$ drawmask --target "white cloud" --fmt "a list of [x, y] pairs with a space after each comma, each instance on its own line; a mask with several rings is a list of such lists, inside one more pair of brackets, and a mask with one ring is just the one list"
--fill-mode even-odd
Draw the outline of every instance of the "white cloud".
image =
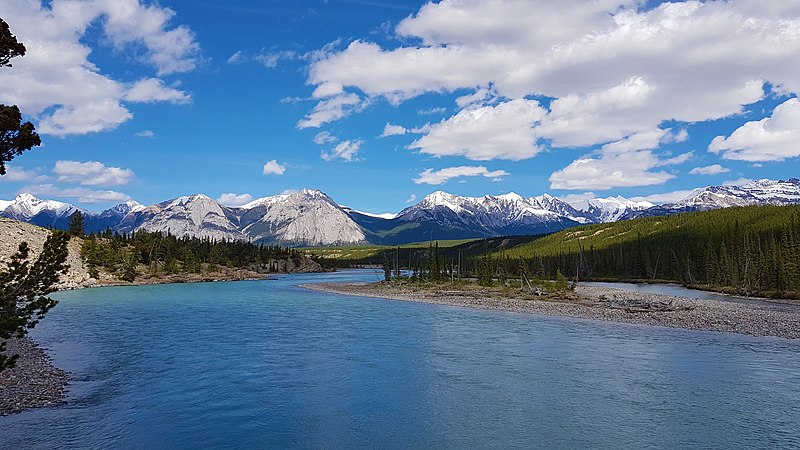
[[234, 207], [244, 205], [252, 200], [252, 195], [248, 194], [222, 193], [218, 199], [217, 197], [217, 202], [224, 205]]
[[694, 155], [694, 151], [690, 151], [668, 159], [659, 162], [658, 166], [662, 166], [679, 165], [684, 163], [691, 159]]
[[103, 0], [95, 3], [99, 6], [97, 14], [105, 17], [105, 32], [116, 47], [132, 46], [144, 50], [143, 59], [156, 67], [159, 75], [190, 71], [196, 66], [199, 47], [191, 30], [184, 26], [178, 26], [170, 29], [169, 24], [176, 13], [168, 8], [163, 8], [157, 5], [142, 5], [139, 0]]
[[280, 164], [275, 160], [271, 160], [264, 165], [263, 170], [263, 174], [266, 175], [274, 174], [275, 175], [282, 175], [285, 173], [286, 169], [285, 165]]
[[133, 84], [124, 95], [124, 99], [130, 102], [150, 103], [159, 102], [165, 102], [178, 104], [191, 102], [191, 97], [184, 92], [176, 89], [165, 86], [163, 81], [157, 78], [145, 78]]
[[727, 137], [721, 136], [714, 138], [708, 148], [710, 152], [717, 153], [722, 152], [723, 159], [748, 161], [750, 162], [779, 161], [800, 156], [800, 101], [796, 98], [791, 98], [775, 108], [771, 116], [758, 121], [747, 122]]
[[485, 160], [498, 159], [520, 160], [535, 156], [541, 149], [537, 145], [532, 125], [546, 113], [535, 100], [513, 100], [499, 105], [463, 110], [453, 117], [431, 126], [428, 134], [418, 139], [408, 146], [412, 149], [419, 149], [421, 153], [439, 156], [464, 156], [473, 160]]
[[596, 194], [593, 192], [584, 192], [586, 193], [574, 194], [569, 194], [557, 197], [565, 202], [570, 203], [574, 203], [579, 202], [584, 200], [588, 200], [596, 198]]
[[339, 138], [337, 138], [327, 131], [322, 131], [315, 135], [313, 142], [319, 145], [323, 145], [327, 143], [337, 142]]
[[629, 153], [610, 155], [604, 155], [600, 158], [587, 157], [576, 160], [562, 170], [554, 172], [550, 178], [550, 189], [582, 190], [586, 189], [605, 190], [617, 187], [630, 187], [662, 184], [676, 176], [665, 172], [653, 172], [649, 170], [658, 165], [658, 159], [649, 151], [638, 151]]
[[335, 83], [323, 83], [316, 88], [312, 94], [312, 99], [318, 99], [327, 98], [343, 94], [344, 90], [342, 85]]
[[755, 180], [748, 178], [746, 178], [742, 177], [737, 179], [731, 180], [727, 180], [722, 183], [723, 186], [740, 186], [748, 184], [753, 182]]
[[120, 192], [108, 190], [94, 190], [86, 188], [65, 188], [57, 187], [51, 184], [42, 184], [40, 185], [27, 186], [19, 190], [22, 192], [27, 192], [37, 196], [71, 198], [76, 200], [81, 203], [123, 202], [132, 199], [128, 195]]
[[[43, 2], [20, 0], [0, 1], [0, 13], [28, 51], [24, 57], [14, 59], [13, 67], [0, 70], [0, 102], [19, 105], [24, 112], [33, 116], [41, 133], [61, 136], [110, 130], [131, 119], [132, 115], [125, 106], [129, 83], [113, 78], [89, 59], [92, 52], [90, 45], [111, 45], [117, 54], [129, 56], [155, 68], [158, 75], [189, 71], [195, 67], [199, 48], [190, 30], [182, 26], [173, 27], [169, 24], [174, 15], [172, 10], [155, 5], [145, 5], [136, 0], [108, 0], [78, 1], [58, 0]], [[166, 101], [176, 101], [177, 95], [173, 91]], [[170, 88], [163, 88], [159, 94], [163, 97]], [[147, 101], [160, 101], [158, 96]]]
[[460, 108], [464, 108], [472, 106], [479, 106], [488, 103], [496, 103], [497, 95], [491, 88], [482, 87], [477, 89], [476, 91], [470, 94], [464, 95], [456, 99], [456, 105]]
[[74, 183], [89, 186], [111, 186], [124, 185], [130, 182], [134, 176], [134, 172], [130, 170], [117, 167], [109, 167], [99, 162], [94, 161], [84, 162], [62, 160], [56, 162], [52, 172], [58, 176], [58, 181], [63, 182]]
[[312, 128], [318, 128], [324, 124], [341, 119], [354, 112], [362, 110], [368, 105], [368, 101], [362, 100], [358, 95], [351, 93], [335, 96], [319, 102], [312, 111], [303, 119], [298, 122], [297, 126], [299, 129]]
[[153, 131], [149, 130], [145, 130], [135, 133], [135, 136], [145, 138], [151, 138], [149, 139], [155, 138], [155, 134]]
[[10, 165], [5, 166], [6, 171], [5, 175], [0, 175], [0, 182], [19, 182], [40, 181], [48, 177], [40, 175], [34, 170], [27, 170]]
[[76, 106], [60, 106], [50, 115], [45, 115], [41, 117], [38, 128], [40, 133], [58, 136], [93, 133], [115, 129], [121, 124], [133, 118], [132, 114], [116, 100], [110, 99], [96, 102], [86, 103]]
[[629, 136], [622, 140], [605, 145], [599, 152], [599, 157], [592, 155], [586, 155], [576, 160], [563, 169], [552, 174], [550, 180], [552, 189], [583, 190], [605, 190], [617, 187], [632, 187], [662, 184], [676, 177], [672, 173], [652, 170], [658, 167], [680, 164], [689, 159], [691, 152], [667, 159], [661, 159], [653, 151], [669, 134], [669, 130], [651, 130]]
[[630, 198], [630, 200], [639, 202], [641, 201], [645, 201], [657, 204], [674, 203], [679, 201], [687, 197], [696, 191], [696, 189], [691, 189], [689, 190], [678, 190], [670, 192], [634, 197]]
[[[764, 83], [770, 83], [776, 91], [790, 95], [800, 92], [800, 38], [800, 9], [793, 1], [771, 2], [769, 7], [755, 0], [665, 2], [652, 8], [639, 0], [565, 0], [557, 2], [542, 0], [461, 0], [429, 2], [397, 25], [402, 45], [384, 48], [374, 43], [356, 40], [341, 50], [329, 47], [311, 61], [308, 83], [316, 88], [329, 84], [343, 87], [344, 92], [370, 99], [381, 96], [393, 104], [424, 94], [459, 93], [459, 106], [473, 110], [536, 97], [552, 98], [546, 113], [518, 123], [519, 130], [532, 129], [537, 144], [553, 148], [601, 145], [661, 127], [664, 122], [695, 123], [737, 115], [748, 105], [764, 98]], [[483, 117], [462, 111], [449, 120], [460, 122], [445, 134], [448, 139], [435, 139], [441, 127], [433, 126], [428, 136], [433, 136], [430, 148], [438, 155], [458, 154], [477, 160], [509, 157], [509, 151], [474, 151], [462, 148], [473, 128], [465, 122], [480, 122]], [[792, 150], [762, 149], [758, 155], [728, 149], [727, 156], [754, 159], [790, 157]], [[484, 136], [505, 135], [509, 127], [499, 120], [486, 125]], [[513, 151], [514, 158], [531, 157], [537, 152]], [[683, 129], [672, 137], [677, 143], [689, 138]], [[530, 17], [536, 17], [536, 26], [531, 26]]]
[[244, 62], [245, 58], [244, 55], [242, 51], [238, 51], [233, 54], [227, 59], [227, 63], [232, 64], [238, 64]]
[[399, 135], [403, 135], [408, 133], [408, 131], [405, 127], [398, 125], [391, 124], [387, 123], [385, 126], [384, 130], [380, 137], [385, 137]]
[[405, 203], [408, 204], [415, 202], [417, 199], [417, 198], [416, 194], [411, 194], [407, 200], [406, 199]]
[[713, 164], [715, 165], [711, 165], [703, 167], [697, 167], [690, 170], [689, 174], [696, 175], [713, 175], [730, 172], [730, 170], [718, 164]]
[[418, 115], [436, 115], [443, 114], [448, 110], [444, 107], [433, 107], [431, 108], [423, 109], [419, 109], [416, 111]]
[[289, 51], [280, 51], [278, 52], [265, 52], [252, 56], [252, 60], [257, 62], [268, 68], [275, 68], [280, 60], [287, 59], [291, 59], [296, 57], [296, 53]]
[[446, 168], [436, 171], [432, 169], [427, 169], [420, 173], [418, 178], [413, 180], [415, 184], [425, 184], [438, 185], [443, 184], [451, 179], [461, 177], [469, 177], [480, 176], [497, 180], [509, 174], [503, 170], [489, 171], [485, 166], [459, 166]]
[[334, 148], [327, 152], [325, 151], [321, 152], [321, 158], [327, 161], [331, 161], [336, 159], [340, 159], [347, 162], [356, 161], [363, 141], [359, 140], [352, 141], [350, 140], [346, 140], [338, 143]]

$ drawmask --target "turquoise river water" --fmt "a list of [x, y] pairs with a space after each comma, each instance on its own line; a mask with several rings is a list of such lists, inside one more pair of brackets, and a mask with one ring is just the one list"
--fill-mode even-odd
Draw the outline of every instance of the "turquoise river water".
[[375, 280], [379, 276], [367, 270], [329, 274], [295, 275], [264, 281], [103, 288], [57, 293], [60, 303], [31, 335], [51, 351], [56, 365], [73, 372], [68, 405], [0, 418], [0, 448], [483, 448], [800, 448], [800, 343], [789, 340], [618, 324], [318, 293], [299, 288], [298, 284], [318, 281]]

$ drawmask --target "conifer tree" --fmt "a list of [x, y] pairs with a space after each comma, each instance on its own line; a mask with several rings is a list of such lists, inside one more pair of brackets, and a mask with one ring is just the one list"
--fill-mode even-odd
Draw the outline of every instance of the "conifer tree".
[[69, 236], [62, 232], [54, 232], [46, 240], [41, 254], [35, 260], [30, 261], [30, 247], [26, 242], [22, 242], [6, 268], [0, 271], [0, 371], [14, 367], [19, 355], [5, 355], [7, 339], [23, 337], [34, 327], [57, 302], [47, 296], [55, 290], [55, 285], [68, 268], [65, 264]]
[[72, 235], [80, 237], [84, 236], [85, 228], [85, 220], [82, 213], [79, 211], [75, 211], [70, 217], [69, 227], [69, 231]]
[[[5, 163], [36, 146], [41, 145], [41, 140], [32, 123], [28, 121], [24, 123], [19, 108], [15, 105], [8, 105], [0, 104], [0, 176], [5, 175], [6, 171]], [[0, 67], [11, 67], [10, 60], [15, 57], [24, 56], [26, 52], [25, 46], [17, 41], [16, 37], [12, 34], [8, 24], [0, 17]]]

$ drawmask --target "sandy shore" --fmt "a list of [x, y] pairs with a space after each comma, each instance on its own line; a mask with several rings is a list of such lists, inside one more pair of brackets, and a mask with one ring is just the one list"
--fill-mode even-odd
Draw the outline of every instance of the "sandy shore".
[[53, 366], [50, 359], [42, 348], [29, 338], [25, 337], [21, 339], [13, 339], [8, 341], [7, 354], [20, 354], [15, 368], [0, 372], [0, 416], [14, 414], [29, 409], [60, 404], [65, 402], [68, 374], [64, 371]]
[[[409, 285], [388, 285], [384, 283], [321, 283], [302, 285], [308, 289], [356, 296], [373, 297], [456, 306], [508, 311], [647, 325], [710, 331], [730, 332], [756, 336], [772, 336], [793, 339], [800, 338], [800, 308], [789, 305], [749, 304], [711, 300], [703, 300], [646, 293], [630, 292], [602, 287], [580, 286], [566, 298], [553, 297], [542, 300], [526, 298], [512, 298], [501, 291], [482, 292], [474, 290], [454, 288], [422, 289]], [[620, 305], [633, 303], [652, 303], [669, 304], [675, 311], [647, 312], [630, 312]]]

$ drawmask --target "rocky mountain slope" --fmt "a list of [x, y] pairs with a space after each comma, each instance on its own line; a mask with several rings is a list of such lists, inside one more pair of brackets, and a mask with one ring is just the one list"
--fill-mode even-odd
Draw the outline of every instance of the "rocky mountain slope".
[[375, 215], [340, 206], [320, 190], [306, 190], [260, 198], [240, 207], [227, 207], [202, 194], [180, 197], [147, 207], [131, 201], [99, 213], [91, 213], [66, 203], [38, 199], [28, 194], [22, 194], [12, 201], [0, 201], [0, 216], [54, 228], [67, 228], [70, 215], [79, 209], [86, 217], [87, 231], [100, 231], [110, 228], [121, 233], [144, 230], [217, 239], [242, 240], [287, 246], [355, 245], [366, 243], [393, 245], [437, 239], [458, 239], [513, 235], [531, 235], [554, 232], [580, 224], [612, 222], [632, 218], [758, 204], [780, 205], [800, 202], [800, 180], [794, 178], [787, 180], [758, 180], [742, 186], [710, 186], [697, 190], [679, 202], [662, 205], [634, 201], [621, 197], [599, 198], [568, 203], [548, 194], [528, 198], [512, 193], [497, 196], [467, 197], [437, 191], [396, 215]]
[[176, 236], [190, 235], [204, 238], [238, 240], [247, 240], [237, 225], [238, 218], [232, 209], [221, 205], [212, 199], [202, 194], [197, 194], [178, 198], [127, 213], [115, 229], [122, 234], [140, 230], [170, 233]]
[[619, 219], [628, 219], [641, 217], [671, 215], [683, 212], [702, 211], [739, 206], [762, 205], [784, 205], [800, 203], [800, 179], [791, 178], [787, 180], [773, 180], [763, 179], [739, 186], [710, 186], [696, 190], [685, 198], [675, 203], [660, 205], [637, 211], [630, 211], [622, 215]]
[[[47, 229], [34, 225], [10, 219], [0, 218], [0, 264], [5, 264], [18, 249], [21, 242], [27, 242], [31, 249], [31, 257], [35, 258], [41, 253], [44, 243], [50, 233]], [[70, 266], [66, 275], [62, 279], [59, 288], [64, 289], [70, 289], [94, 284], [80, 256], [81, 241], [74, 238], [68, 244], [69, 251], [66, 263]]]
[[276, 243], [284, 245], [306, 245], [310, 246], [367, 243], [366, 234], [343, 208], [321, 191], [305, 189], [297, 192], [262, 198], [249, 203], [235, 210], [243, 234], [253, 241], [260, 242]]

